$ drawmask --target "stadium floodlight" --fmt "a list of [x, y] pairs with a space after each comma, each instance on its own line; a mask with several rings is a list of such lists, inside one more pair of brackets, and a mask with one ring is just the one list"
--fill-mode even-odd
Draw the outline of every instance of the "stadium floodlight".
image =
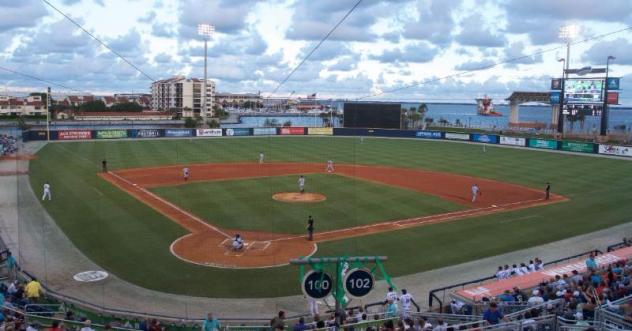
[[200, 36], [204, 37], [204, 78], [202, 90], [202, 107], [201, 114], [203, 118], [206, 118], [208, 113], [207, 104], [207, 44], [209, 39], [214, 35], [215, 29], [213, 25], [207, 24], [199, 24], [197, 30]]
[[572, 40], [578, 36], [580, 29], [578, 25], [574, 24], [568, 24], [561, 27], [559, 31], [559, 37], [566, 41], [567, 46], [566, 67], [566, 71], [568, 71], [570, 64], [570, 47]]
[[213, 25], [205, 24], [199, 24], [197, 28], [198, 34], [198, 35], [206, 37], [210, 39], [210, 38], [214, 35], [215, 29]]

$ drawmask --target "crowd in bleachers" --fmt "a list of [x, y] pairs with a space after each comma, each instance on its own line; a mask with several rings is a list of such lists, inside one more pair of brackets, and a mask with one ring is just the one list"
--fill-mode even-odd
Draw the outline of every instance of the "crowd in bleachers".
[[17, 139], [12, 136], [11, 136], [4, 134], [0, 134], [0, 156], [5, 156], [9, 155], [14, 154], [17, 152]]

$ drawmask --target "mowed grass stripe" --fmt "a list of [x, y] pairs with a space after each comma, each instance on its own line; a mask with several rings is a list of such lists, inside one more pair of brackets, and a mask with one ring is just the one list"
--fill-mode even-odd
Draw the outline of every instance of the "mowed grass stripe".
[[[73, 243], [100, 266], [122, 278], [144, 287], [173, 293], [219, 297], [268, 297], [299, 293], [296, 268], [287, 267], [264, 270], [229, 270], [200, 267], [180, 261], [169, 253], [168, 246], [185, 231], [179, 226], [97, 177], [102, 155], [106, 155], [111, 169], [179, 164], [191, 162], [254, 162], [262, 149], [269, 161], [321, 162], [331, 158], [337, 163], [357, 163], [434, 170], [488, 178], [542, 189], [545, 181], [551, 181], [554, 192], [571, 197], [569, 202], [500, 214], [320, 244], [318, 255], [389, 255], [387, 269], [392, 276], [403, 275], [542, 244], [630, 221], [632, 211], [628, 196], [632, 189], [631, 163], [627, 161], [524, 150], [489, 147], [484, 154], [480, 145], [427, 141], [365, 138], [362, 144], [359, 138], [272, 137], [268, 138], [235, 138], [90, 142], [49, 144], [39, 152], [30, 169], [30, 181], [35, 192], [41, 195], [41, 186], [46, 179], [52, 183], [54, 202], [43, 204]], [[356, 203], [350, 208], [331, 208], [326, 218], [345, 217], [357, 225], [364, 210]], [[361, 201], [360, 191], [354, 183], [342, 191], [352, 201]], [[232, 197], [231, 207], [241, 208], [249, 202]], [[282, 222], [272, 217], [271, 230], [279, 232]], [[227, 189], [218, 192], [221, 196], [240, 195]], [[277, 214], [289, 220], [293, 215], [290, 210]], [[374, 208], [385, 208], [387, 198], [383, 198]], [[303, 230], [305, 219], [302, 212], [297, 218]], [[269, 210], [262, 208], [256, 213], [269, 214]], [[523, 217], [529, 219], [509, 222], [505, 221]]]

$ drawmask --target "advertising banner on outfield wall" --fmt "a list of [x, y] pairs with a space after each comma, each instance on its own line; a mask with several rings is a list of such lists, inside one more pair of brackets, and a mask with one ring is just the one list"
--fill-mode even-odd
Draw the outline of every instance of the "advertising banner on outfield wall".
[[500, 144], [503, 145], [522, 146], [522, 147], [526, 146], [526, 139], [524, 138], [513, 137], [501, 136], [500, 139]]
[[499, 136], [495, 135], [479, 134], [471, 134], [471, 141], [476, 142], [487, 143], [494, 144], [498, 144], [499, 142]]
[[196, 136], [201, 137], [221, 137], [222, 135], [222, 129], [197, 129], [196, 132]]
[[254, 128], [253, 131], [253, 135], [276, 135], [277, 133], [277, 129], [275, 128]]
[[418, 138], [431, 139], [441, 139], [442, 137], [442, 132], [438, 131], [427, 131], [423, 130], [425, 131], [417, 131], [415, 136]]
[[279, 128], [279, 134], [282, 135], [304, 135], [305, 133], [305, 128], [301, 127], [281, 127], [283, 128]]
[[589, 153], [594, 153], [594, 144], [592, 143], [573, 142], [567, 141], [562, 141], [561, 148], [561, 150], [574, 152]]
[[311, 127], [309, 128], [308, 129], [308, 135], [333, 135], [334, 133], [333, 128], [329, 127], [321, 128], [315, 127]]
[[127, 138], [128, 136], [127, 130], [99, 130], [95, 131], [95, 138], [98, 139], [116, 139]]
[[632, 157], [632, 147], [628, 146], [608, 145], [600, 144], [599, 147], [599, 151], [598, 149], [599, 154], [613, 155], [620, 156]]
[[229, 129], [225, 129], [225, 135], [228, 136], [249, 136], [252, 134], [250, 128], [227, 128]]
[[547, 149], [556, 150], [557, 148], [557, 144], [558, 144], [556, 140], [535, 139], [528, 138], [528, 144], [527, 146], [532, 148]]
[[193, 135], [193, 130], [191, 129], [165, 129], [165, 137], [192, 137]]
[[61, 140], [73, 140], [92, 139], [92, 132], [89, 130], [74, 130], [70, 131], [62, 130], [63, 131], [58, 131], [58, 139]]
[[370, 134], [368, 133], [368, 129], [350, 128], [334, 128], [333, 131], [335, 136], [361, 136], [372, 135], [372, 133]]
[[446, 132], [444, 136], [446, 138], [444, 139], [455, 140], [459, 140], [468, 141], [470, 140], [470, 136], [469, 134], [459, 133], [454, 133]]
[[371, 134], [374, 130], [373, 134], [377, 136], [386, 137], [415, 137], [416, 131], [410, 130], [385, 129], [369, 129], [369, 134]]
[[[28, 132], [28, 140], [46, 140], [47, 138], [47, 131], [41, 130], [32, 130]], [[51, 140], [53, 137], [52, 138], [54, 131], [51, 131]]]
[[161, 134], [160, 130], [156, 129], [134, 129], [136, 130], [131, 130], [131, 136], [137, 138], [156, 138], [161, 136]]

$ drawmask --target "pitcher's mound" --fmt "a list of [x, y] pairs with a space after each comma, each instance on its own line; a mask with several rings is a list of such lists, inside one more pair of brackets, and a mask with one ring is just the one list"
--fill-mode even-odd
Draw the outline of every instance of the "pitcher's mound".
[[285, 192], [283, 193], [277, 193], [273, 195], [273, 199], [278, 201], [294, 203], [298, 203], [307, 202], [307, 203], [324, 201], [327, 199], [324, 195], [317, 193], [303, 193], [293, 192], [289, 193]]

